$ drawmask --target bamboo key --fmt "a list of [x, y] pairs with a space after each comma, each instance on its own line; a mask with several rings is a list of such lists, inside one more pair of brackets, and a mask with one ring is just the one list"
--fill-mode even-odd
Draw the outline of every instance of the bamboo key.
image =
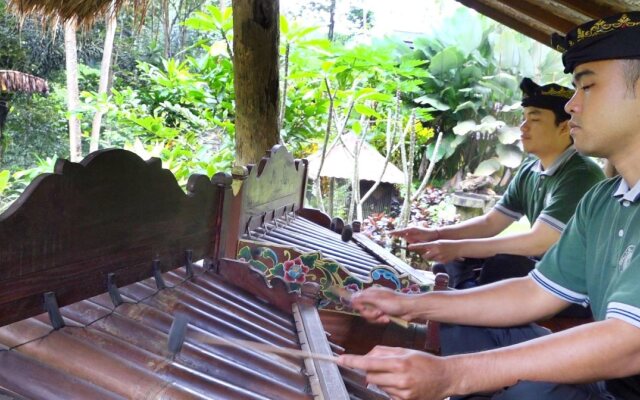
[[[353, 293], [345, 289], [345, 288], [333, 285], [328, 288], [328, 289], [332, 294], [341, 298], [348, 305], [350, 305]], [[406, 329], [410, 327], [410, 322], [398, 317], [388, 316], [389, 320], [393, 323], [402, 327]]]
[[[293, 357], [303, 359], [307, 358], [321, 360], [335, 363], [337, 360], [337, 356], [309, 352], [297, 349], [285, 348], [267, 344], [252, 341], [237, 339], [232, 339], [217, 337], [206, 337], [201, 339], [201, 343], [205, 343], [217, 345], [247, 349]], [[182, 313], [177, 313], [171, 326], [168, 341], [168, 347], [170, 352], [175, 355], [179, 353], [185, 338], [188, 321], [188, 317]]]

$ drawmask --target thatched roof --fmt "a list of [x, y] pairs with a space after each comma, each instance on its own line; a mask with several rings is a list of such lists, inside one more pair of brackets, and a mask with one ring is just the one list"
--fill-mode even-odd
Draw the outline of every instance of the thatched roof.
[[46, 94], [49, 90], [48, 84], [46, 80], [35, 76], [17, 71], [7, 70], [0, 70], [0, 93], [14, 93], [18, 92], [29, 93], [39, 93]]
[[[75, 19], [79, 25], [89, 25], [97, 18], [104, 16], [110, 9], [112, 2], [114, 6], [113, 11], [117, 12], [127, 0], [8, 0], [9, 4], [14, 11], [23, 16], [30, 16], [34, 15], [43, 17], [50, 21], [66, 21]], [[134, 4], [136, 16], [144, 17], [149, 0], [130, 0], [129, 2]]]
[[[354, 150], [358, 142], [358, 137], [352, 133], [348, 133], [342, 136], [342, 141], [337, 141], [327, 152], [320, 176], [344, 179], [352, 179], [354, 170]], [[385, 158], [371, 145], [365, 142], [360, 152], [359, 161], [359, 176], [361, 180], [377, 181], [381, 174], [385, 163]], [[381, 182], [400, 184], [404, 183], [404, 173], [394, 165], [389, 163], [382, 178]], [[317, 175], [320, 164], [322, 152], [320, 151], [309, 157], [308, 176], [314, 180]]]

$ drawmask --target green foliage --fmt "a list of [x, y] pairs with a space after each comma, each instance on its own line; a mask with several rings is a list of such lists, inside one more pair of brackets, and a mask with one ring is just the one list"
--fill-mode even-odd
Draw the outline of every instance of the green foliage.
[[[430, 110], [436, 118], [429, 124], [437, 131], [443, 132], [444, 136], [435, 161], [442, 161], [437, 171], [437, 179], [448, 179], [459, 171], [486, 174], [498, 173], [507, 168], [517, 168], [523, 157], [522, 150], [516, 145], [519, 138], [518, 126], [521, 116], [519, 83], [522, 77], [528, 76], [544, 83], [560, 77], [560, 58], [552, 51], [493, 22], [473, 15], [466, 9], [461, 8], [431, 36], [418, 38], [414, 42], [415, 50], [409, 57], [426, 62], [429, 74], [420, 88], [421, 94], [411, 99], [414, 103]], [[429, 158], [433, 153], [433, 142], [428, 145], [425, 153]]]
[[0, 171], [0, 213], [5, 210], [17, 199], [27, 186], [31, 184], [34, 179], [39, 175], [52, 172], [55, 164], [55, 159], [50, 157], [45, 159], [37, 158], [37, 164], [35, 167], [18, 171], [11, 174], [8, 170]]
[[[375, 39], [369, 44], [330, 42], [321, 37], [320, 29], [281, 18], [281, 79], [284, 102], [281, 137], [297, 157], [317, 151], [328, 128], [331, 136], [350, 130], [372, 142], [384, 155], [389, 133], [403, 130], [412, 112], [416, 113], [417, 158], [413, 175], [423, 174], [426, 158], [432, 155], [437, 132], [445, 134], [435, 159], [440, 162], [434, 180], [443, 182], [458, 172], [495, 173], [518, 165], [522, 157], [518, 144], [519, 98], [518, 82], [523, 75], [545, 83], [562, 77], [558, 55], [462, 8], [434, 34], [416, 39], [411, 47], [394, 38]], [[81, 118], [84, 137], [89, 136], [91, 119], [97, 110], [105, 112], [100, 147], [129, 148], [145, 158], [158, 156], [183, 184], [191, 173], [211, 174], [229, 168], [233, 161], [235, 112], [234, 107], [233, 66], [231, 53], [233, 38], [231, 9], [212, 6], [201, 0], [185, 0], [171, 10], [175, 24], [170, 27], [169, 49], [162, 30], [161, 6], [152, 6], [145, 25], [137, 31], [130, 9], [119, 14], [113, 70], [113, 91], [103, 95], [96, 94], [104, 28], [100, 22], [92, 30], [79, 35], [80, 81], [83, 103], [75, 113]], [[22, 31], [0, 1], [0, 65], [47, 77], [53, 92], [48, 96], [13, 96], [5, 133], [8, 145], [1, 170], [0, 189], [5, 198], [14, 198], [31, 174], [51, 164], [35, 157], [68, 156], [62, 33], [45, 37], [36, 33], [36, 25], [27, 19]], [[327, 1], [312, 5], [326, 11]], [[399, 154], [392, 155], [392, 161], [399, 165]], [[334, 118], [328, 120], [330, 107]]]
[[5, 190], [7, 189], [9, 185], [10, 171], [8, 170], [4, 170], [0, 171], [0, 198]]
[[4, 134], [7, 141], [7, 148], [2, 161], [2, 167], [8, 167], [14, 171], [21, 169], [33, 167], [37, 162], [38, 158], [44, 155], [68, 157], [68, 140], [67, 123], [64, 115], [66, 108], [64, 98], [57, 85], [52, 85], [52, 91], [48, 96], [32, 95], [14, 95], [10, 103], [10, 110], [5, 128]]

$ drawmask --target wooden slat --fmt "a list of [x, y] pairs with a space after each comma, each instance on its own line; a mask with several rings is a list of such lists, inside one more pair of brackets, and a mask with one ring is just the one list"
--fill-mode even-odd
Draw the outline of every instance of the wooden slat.
[[[301, 303], [297, 303], [292, 306], [293, 313], [295, 318], [300, 318], [299, 322], [303, 331], [300, 332], [301, 337], [305, 339], [310, 352], [329, 356], [333, 355], [317, 310], [313, 305]], [[348, 400], [350, 397], [337, 366], [335, 363], [318, 360], [313, 360], [314, 370], [317, 374], [322, 394], [324, 399]]]

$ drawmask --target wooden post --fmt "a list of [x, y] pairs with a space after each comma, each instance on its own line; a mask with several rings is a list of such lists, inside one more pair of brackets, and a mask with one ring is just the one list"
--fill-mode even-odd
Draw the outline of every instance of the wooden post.
[[332, 218], [334, 215], [334, 202], [335, 182], [335, 178], [330, 176], [329, 181], [329, 208], [328, 213]]
[[234, 39], [233, 43], [234, 83], [236, 102], [236, 119], [235, 124], [236, 146], [236, 165], [254, 164], [258, 162], [268, 149], [279, 142], [278, 109], [279, 74], [279, 0], [232, 0]]

